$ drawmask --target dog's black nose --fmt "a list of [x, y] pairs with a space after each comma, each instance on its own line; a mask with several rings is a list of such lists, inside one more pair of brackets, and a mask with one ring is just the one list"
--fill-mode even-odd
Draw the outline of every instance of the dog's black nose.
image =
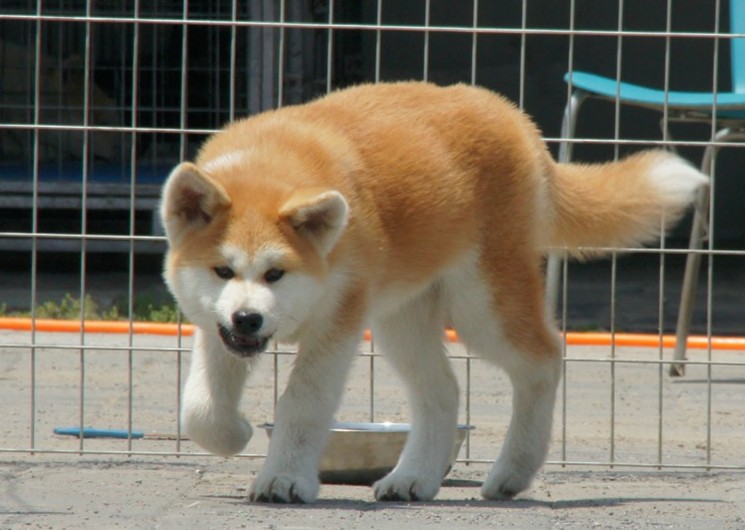
[[252, 335], [258, 332], [263, 324], [263, 318], [261, 314], [253, 312], [239, 311], [232, 315], [234, 331], [243, 335]]

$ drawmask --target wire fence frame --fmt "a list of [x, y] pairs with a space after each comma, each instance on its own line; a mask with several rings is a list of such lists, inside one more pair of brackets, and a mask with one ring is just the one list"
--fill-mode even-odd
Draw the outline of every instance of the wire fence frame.
[[[37, 356], [44, 351], [60, 349], [79, 352], [79, 423], [86, 425], [86, 366], [96, 361], [93, 352], [107, 350], [127, 354], [128, 386], [127, 430], [133, 431], [133, 357], [140, 352], [153, 351], [175, 357], [177, 404], [182, 380], [182, 356], [189, 349], [180, 333], [173, 347], [136, 346], [131, 327], [135, 295], [135, 242], [165, 242], [164, 237], [137, 234], [134, 229], [137, 179], [135, 139], [138, 135], [160, 133], [179, 136], [180, 159], [187, 156], [187, 136], [210, 134], [218, 129], [191, 127], [187, 124], [188, 58], [188, 31], [197, 27], [226, 28], [232, 30], [229, 42], [230, 70], [229, 113], [232, 120], [236, 115], [235, 86], [237, 53], [236, 30], [249, 28], [279, 30], [276, 60], [278, 107], [283, 105], [286, 29], [327, 31], [326, 62], [326, 91], [333, 89], [334, 33], [349, 31], [361, 31], [375, 34], [374, 81], [381, 81], [381, 41], [386, 32], [405, 32], [421, 34], [424, 39], [421, 78], [430, 79], [430, 34], [463, 34], [471, 37], [470, 80], [475, 85], [478, 79], [477, 58], [480, 37], [491, 35], [507, 35], [520, 37], [520, 80], [518, 105], [523, 109], [526, 77], [526, 40], [537, 35], [569, 38], [569, 65], [572, 70], [574, 38], [592, 36], [618, 39], [617, 80], [621, 80], [622, 39], [646, 37], [662, 39], [666, 42], [664, 88], [669, 91], [670, 40], [675, 39], [707, 39], [716, 42], [712, 86], [717, 87], [718, 41], [745, 36], [719, 32], [720, 1], [716, 2], [717, 26], [713, 32], [676, 32], [671, 29], [672, 1], [668, 0], [665, 31], [629, 31], [623, 29], [623, 0], [618, 3], [618, 28], [611, 30], [587, 30], [574, 28], [576, 1], [571, 0], [570, 28], [566, 29], [528, 27], [527, 0], [523, 0], [520, 27], [483, 27], [479, 25], [479, 0], [472, 1], [473, 18], [470, 26], [431, 25], [431, 0], [425, 0], [424, 24], [420, 25], [392, 25], [383, 23], [383, 0], [376, 2], [376, 22], [372, 24], [335, 23], [335, 1], [329, 0], [328, 21], [308, 23], [286, 20], [288, 4], [280, 0], [277, 21], [238, 20], [236, 1], [231, 2], [231, 16], [225, 19], [205, 19], [190, 15], [188, 3], [183, 3], [182, 17], [149, 17], [141, 15], [141, 2], [135, 0], [132, 17], [93, 15], [92, 2], [86, 2], [85, 16], [53, 15], [43, 13], [40, 1], [34, 14], [0, 13], [1, 21], [33, 23], [35, 27], [35, 71], [34, 100], [41, 99], [42, 25], [47, 24], [84, 25], [84, 109], [91, 109], [91, 26], [99, 24], [121, 24], [133, 27], [131, 89], [137, 102], [139, 64], [140, 30], [152, 26], [176, 26], [183, 27], [180, 68], [180, 122], [178, 127], [145, 126], [137, 122], [137, 114], [133, 111], [130, 124], [110, 126], [91, 123], [88, 111], [81, 125], [42, 123], [39, 105], [35, 105], [32, 124], [0, 123], [0, 130], [24, 130], [33, 133], [32, 226], [29, 231], [0, 231], [0, 238], [31, 241], [31, 282], [29, 295], [32, 321], [36, 320], [39, 241], [47, 239], [80, 241], [81, 279], [86, 277], [87, 244], [91, 241], [120, 241], [129, 243], [127, 292], [130, 329], [125, 345], [112, 347], [90, 345], [82, 325], [77, 345], [47, 344], [41, 341], [34, 326], [27, 342], [1, 341], [2, 348], [29, 351], [30, 413], [28, 447], [0, 447], [0, 453], [136, 456], [208, 456], [204, 453], [183, 449], [180, 420], [176, 419], [176, 433], [173, 450], [145, 451], [134, 448], [132, 437], [128, 438], [126, 450], [118, 451], [91, 449], [81, 436], [77, 449], [65, 450], [45, 447], [39, 443], [36, 430], [37, 388]], [[610, 357], [574, 358], [565, 350], [565, 372], [575, 364], [592, 363], [606, 365], [611, 370], [609, 455], [605, 460], [573, 460], [567, 456], [567, 387], [565, 378], [562, 390], [561, 458], [548, 463], [563, 466], [588, 466], [666, 469], [745, 469], [745, 464], [714, 464], [711, 457], [712, 393], [712, 367], [741, 366], [745, 363], [715, 360], [709, 347], [706, 361], [688, 360], [683, 364], [707, 367], [707, 452], [705, 463], [666, 463], [662, 456], [664, 403], [662, 394], [663, 368], [671, 363], [660, 344], [657, 359], [628, 359], [616, 357], [615, 346], [611, 346]], [[88, 139], [93, 132], [121, 132], [132, 137], [130, 176], [130, 232], [126, 235], [89, 233], [85, 212], [89, 198], [85, 186], [90, 177]], [[55, 233], [42, 231], [38, 228], [40, 184], [40, 135], [46, 131], [79, 132], [83, 134], [81, 210], [81, 229], [79, 233]], [[615, 431], [616, 367], [623, 363], [656, 367], [659, 381], [657, 459], [653, 462], [617, 461], [615, 450]], [[607, 139], [546, 137], [548, 143], [571, 142], [575, 144], [611, 145], [617, 152], [621, 146], [696, 147], [731, 147], [733, 143], [710, 140], [678, 141], [670, 139], [665, 126], [662, 140], [639, 140], [624, 138], [620, 132], [620, 98], [616, 95], [613, 138]], [[719, 256], [745, 257], [745, 249], [716, 249], [710, 236], [708, 247], [696, 252], [708, 257], [707, 284], [707, 336], [712, 337], [712, 285], [714, 273], [711, 258]], [[361, 356], [369, 363], [369, 421], [376, 421], [379, 415], [375, 405], [375, 370], [379, 354], [373, 341]], [[468, 353], [450, 357], [463, 365], [466, 375], [465, 398], [465, 423], [471, 423], [472, 363], [479, 358]], [[664, 238], [661, 248], [639, 249], [612, 249], [616, 252], [654, 253], [660, 256], [660, 286], [665, 284], [664, 257], [692, 251], [665, 247]], [[294, 355], [293, 351], [277, 349], [272, 351], [274, 370], [274, 403], [280, 395], [279, 369], [281, 358]], [[568, 267], [564, 264], [561, 320], [566, 331]], [[479, 464], [493, 461], [472, 456], [469, 435], [461, 462]], [[85, 281], [80, 282], [79, 296], [82, 301], [88, 293]], [[611, 286], [616, 289], [616, 264], [614, 252]], [[662, 120], [666, 125], [671, 119], [666, 104]], [[665, 291], [661, 287], [658, 304], [662, 305]], [[611, 296], [611, 307], [616, 307], [614, 290]], [[711, 193], [710, 212], [714, 211], [714, 197]], [[243, 454], [244, 457], [257, 458], [262, 454]], [[86, 318], [81, 309], [80, 322]], [[712, 219], [708, 230], [713, 233]]]

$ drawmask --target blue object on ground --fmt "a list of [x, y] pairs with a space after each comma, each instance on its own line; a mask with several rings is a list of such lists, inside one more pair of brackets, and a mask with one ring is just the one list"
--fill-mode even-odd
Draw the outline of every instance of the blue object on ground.
[[130, 431], [122, 429], [101, 429], [89, 427], [79, 427], [58, 427], [54, 428], [54, 433], [60, 435], [64, 435], [88, 438], [96, 438], [137, 439], [144, 438], [144, 433], [141, 431]]

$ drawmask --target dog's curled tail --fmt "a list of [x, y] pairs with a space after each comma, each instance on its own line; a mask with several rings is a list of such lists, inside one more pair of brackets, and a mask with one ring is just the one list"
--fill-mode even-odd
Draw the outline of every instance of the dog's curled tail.
[[657, 240], [663, 229], [669, 228], [680, 219], [695, 198], [699, 187], [708, 185], [708, 178], [683, 159], [669, 152], [649, 149], [619, 161], [603, 164], [555, 164], [554, 178], [549, 183], [553, 214], [543, 236], [548, 236], [547, 246], [568, 248], [571, 255], [580, 258], [603, 254], [602, 248], [615, 247], [635, 247]]

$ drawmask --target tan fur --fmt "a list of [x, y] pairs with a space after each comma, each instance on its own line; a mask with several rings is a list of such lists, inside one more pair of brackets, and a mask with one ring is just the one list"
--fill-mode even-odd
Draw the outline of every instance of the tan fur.
[[[284, 186], [324, 185], [341, 191], [349, 200], [353, 217], [344, 242], [354, 245], [363, 262], [371, 265], [382, 286], [402, 279], [420, 281], [457, 258], [459, 253], [473, 246], [480, 238], [479, 213], [473, 207], [501, 216], [497, 202], [504, 193], [517, 195], [532, 184], [529, 179], [521, 179], [517, 171], [488, 183], [474, 179], [479, 171], [490, 172], [490, 167], [470, 168], [473, 159], [484, 164], [504, 165], [498, 152], [489, 160], [478, 161], [468, 149], [483, 138], [483, 131], [466, 116], [459, 116], [458, 101], [449, 102], [450, 96], [463, 100], [471, 90], [460, 87], [451, 89], [452, 95], [431, 87], [414, 85], [427, 101], [427, 109], [416, 106], [400, 108], [406, 101], [397, 102], [398, 87], [359, 88], [352, 92], [343, 92], [309, 106], [292, 108], [234, 124], [231, 134], [220, 134], [206, 145], [198, 160], [209, 159], [212, 153], [240, 149], [234, 142], [237, 137], [247, 146], [262, 150], [276, 167], [252, 169], [251, 180], [257, 179], [256, 186], [271, 188], [275, 197]], [[241, 182], [240, 196], [256, 208], [255, 198], [266, 203], [265, 190], [251, 192], [249, 182]], [[452, 108], [432, 124], [426, 110], [449, 104]], [[286, 131], [279, 137], [267, 137], [278, 124], [272, 123], [275, 114]], [[335, 163], [336, 145], [346, 158], [344, 165]], [[321, 149], [317, 144], [322, 139], [328, 139], [329, 146]], [[451, 145], [441, 134], [452, 130]], [[461, 131], [455, 132], [457, 119], [462, 120]], [[308, 158], [295, 160], [298, 152]], [[461, 153], [453, 153], [452, 148], [461, 149]]]
[[[593, 165], [556, 165], [552, 189], [556, 212], [556, 222], [548, 243], [557, 246], [567, 246], [579, 257], [584, 253], [575, 251], [580, 247], [618, 247], [637, 246], [641, 243], [659, 237], [661, 230], [679, 218], [686, 204], [673, 204], [661, 194], [649, 177], [649, 168], [672, 155], [661, 151], [643, 151], [618, 162]], [[597, 254], [601, 252], [588, 250], [584, 254]], [[664, 210], [665, 226], [661, 225]]]
[[[523, 322], [535, 321], [540, 305], [534, 300], [527, 304], [520, 300], [541, 296], [539, 260], [545, 246], [566, 245], [573, 247], [635, 244], [656, 234], [649, 227], [659, 227], [663, 200], [648, 181], [645, 171], [660, 155], [653, 151], [616, 163], [592, 166], [555, 164], [550, 157], [534, 124], [508, 101], [486, 90], [461, 85], [442, 89], [427, 84], [409, 83], [360, 87], [339, 92], [305, 106], [291, 107], [236, 122], [206, 143], [195, 163], [200, 167], [220, 166], [219, 157], [232, 153], [245, 153], [245, 164], [236, 164], [208, 174], [221, 183], [231, 198], [230, 221], [221, 237], [205, 237], [209, 241], [227, 240], [251, 253], [267, 239], [282, 240], [278, 212], [294, 189], [323, 187], [340, 191], [350, 203], [351, 218], [345, 234], [329, 258], [328, 268], [343, 262], [366, 280], [366, 288], [381, 292], [407, 283], [423, 284], [475, 247], [484, 251], [486, 272], [501, 292], [494, 304]], [[546, 351], [546, 342], [529, 333], [517, 341], [541, 342], [530, 349]], [[547, 188], [550, 205], [540, 204], [540, 188]], [[298, 240], [289, 243], [302, 255], [311, 256]], [[209, 246], [199, 240], [197, 253], [209, 255]], [[520, 336], [519, 326], [511, 332]]]

